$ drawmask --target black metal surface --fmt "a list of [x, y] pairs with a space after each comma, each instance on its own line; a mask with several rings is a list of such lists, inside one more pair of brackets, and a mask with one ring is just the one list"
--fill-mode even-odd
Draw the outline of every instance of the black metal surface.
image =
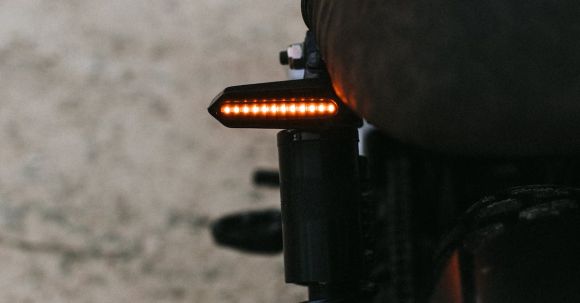
[[289, 63], [289, 59], [288, 52], [286, 50], [279, 52], [279, 63], [282, 65], [288, 65]]
[[331, 284], [358, 285], [361, 266], [359, 206], [360, 197], [357, 142], [359, 138], [355, 129], [338, 130], [322, 132], [290, 130], [281, 131], [278, 135], [281, 183], [282, 213], [284, 237], [285, 277], [287, 282], [305, 285]]
[[313, 31], [307, 31], [304, 43], [303, 45], [304, 49], [305, 67], [305, 71], [304, 78], [307, 79], [320, 78], [325, 79], [329, 79], [328, 71], [317, 44], [315, 35]]
[[308, 287], [310, 303], [323, 303], [359, 303], [366, 302], [359, 299], [359, 292], [357, 288], [358, 285], [351, 283], [343, 284], [337, 283], [335, 284], [315, 284]]

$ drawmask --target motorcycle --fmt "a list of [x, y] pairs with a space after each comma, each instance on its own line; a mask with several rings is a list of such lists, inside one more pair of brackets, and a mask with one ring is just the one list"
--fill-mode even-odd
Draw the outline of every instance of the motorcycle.
[[286, 282], [306, 286], [310, 302], [444, 302], [448, 303], [489, 302], [580, 302], [580, 260], [580, 194], [578, 172], [580, 161], [574, 157], [463, 156], [431, 151], [401, 142], [378, 130], [367, 126], [360, 132], [364, 121], [341, 101], [334, 90], [313, 33], [308, 31], [304, 42], [291, 45], [280, 54], [280, 61], [293, 70], [303, 70], [303, 79], [229, 87], [215, 97], [207, 111], [227, 127], [283, 129], [277, 135], [279, 154], [279, 172], [258, 171], [253, 178], [258, 185], [280, 186], [281, 209], [229, 215], [213, 223], [212, 232], [218, 244], [254, 253], [284, 253]]

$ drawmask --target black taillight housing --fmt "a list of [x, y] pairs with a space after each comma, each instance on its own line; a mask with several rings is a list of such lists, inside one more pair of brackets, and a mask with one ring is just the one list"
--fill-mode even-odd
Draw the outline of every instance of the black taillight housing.
[[329, 81], [324, 79], [303, 79], [286, 81], [263, 83], [228, 87], [215, 97], [208, 109], [210, 114], [227, 127], [238, 128], [303, 129], [321, 129], [351, 127], [358, 127], [362, 125], [362, 120], [336, 96]]

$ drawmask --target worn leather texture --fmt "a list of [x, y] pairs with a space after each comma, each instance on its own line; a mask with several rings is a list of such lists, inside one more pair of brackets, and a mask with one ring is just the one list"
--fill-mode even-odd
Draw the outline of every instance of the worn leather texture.
[[580, 2], [572, 0], [553, 1], [493, 0], [482, 1], [418, 0], [403, 1], [381, 0], [309, 0], [306, 6], [306, 20], [315, 34], [336, 90], [340, 97], [365, 118], [395, 138], [427, 148], [451, 153], [485, 155], [519, 155], [572, 154], [580, 151]]

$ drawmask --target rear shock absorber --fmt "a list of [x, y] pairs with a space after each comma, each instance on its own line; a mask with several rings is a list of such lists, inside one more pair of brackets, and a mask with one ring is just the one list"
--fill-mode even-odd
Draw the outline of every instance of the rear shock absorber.
[[361, 263], [360, 192], [358, 158], [358, 136], [356, 128], [320, 131], [285, 130], [278, 133], [284, 249], [285, 275], [287, 282], [308, 286], [310, 302], [356, 302], [360, 279]]

